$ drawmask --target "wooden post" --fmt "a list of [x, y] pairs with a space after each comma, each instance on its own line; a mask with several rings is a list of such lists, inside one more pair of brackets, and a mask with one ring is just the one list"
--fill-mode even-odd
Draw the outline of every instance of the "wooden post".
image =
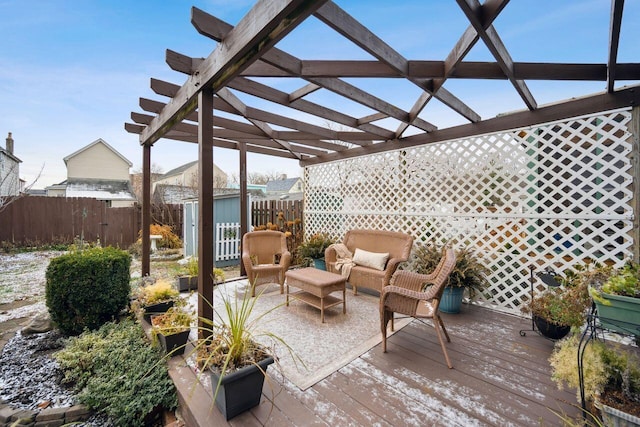
[[141, 234], [142, 240], [142, 263], [141, 270], [142, 277], [148, 276], [150, 273], [150, 239], [151, 205], [150, 198], [151, 166], [151, 145], [145, 144], [143, 147], [143, 190], [142, 215], [142, 230]]
[[199, 217], [198, 226], [198, 313], [201, 339], [211, 336], [212, 331], [208, 330], [206, 320], [213, 322], [214, 317], [213, 310], [213, 284], [212, 273], [214, 265], [213, 247], [214, 243], [213, 190], [213, 90], [209, 87], [201, 90], [198, 95], [198, 160], [199, 164], [198, 171], [198, 197], [199, 201], [198, 208]]
[[[246, 144], [240, 141], [239, 146], [239, 157], [240, 165], [239, 169], [240, 191], [240, 236], [241, 242], [244, 235], [248, 232], [250, 224], [247, 224], [248, 211], [247, 200], [247, 169], [246, 165], [247, 159], [247, 155]], [[240, 261], [240, 276], [246, 276], [246, 270], [241, 258]], [[240, 246], [240, 250], [242, 251], [242, 246]]]

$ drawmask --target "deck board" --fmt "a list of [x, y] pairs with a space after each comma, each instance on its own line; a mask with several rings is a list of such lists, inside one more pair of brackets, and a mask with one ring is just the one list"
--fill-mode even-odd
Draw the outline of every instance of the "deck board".
[[[550, 378], [550, 367], [547, 361], [554, 343], [530, 331], [524, 338], [518, 333], [522, 329], [530, 329], [530, 321], [477, 306], [464, 306], [460, 314], [442, 316], [453, 342], [446, 345], [455, 369], [448, 369], [433, 327], [414, 321], [388, 339], [388, 353], [383, 353], [380, 344], [304, 392], [270, 369], [273, 388], [265, 384], [261, 405], [231, 420], [227, 425], [342, 426], [376, 425], [384, 427], [390, 426], [457, 425], [499, 426], [561, 425], [560, 419], [553, 411], [577, 417], [579, 413], [574, 390], [559, 391]], [[189, 412], [189, 400], [182, 399], [181, 410]], [[220, 417], [212, 416], [218, 426]], [[189, 419], [203, 419], [192, 415]]]

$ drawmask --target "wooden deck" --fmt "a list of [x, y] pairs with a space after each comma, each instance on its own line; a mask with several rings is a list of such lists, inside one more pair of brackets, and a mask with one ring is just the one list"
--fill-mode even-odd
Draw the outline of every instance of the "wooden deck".
[[579, 417], [574, 391], [559, 391], [550, 379], [550, 368], [547, 360], [554, 344], [533, 332], [522, 338], [518, 330], [530, 328], [530, 321], [475, 306], [463, 306], [462, 314], [442, 316], [453, 341], [447, 346], [455, 369], [447, 368], [433, 328], [414, 321], [389, 339], [387, 353], [382, 353], [380, 344], [304, 392], [286, 381], [275, 379], [272, 391], [265, 383], [262, 402], [259, 406], [227, 422], [222, 417], [204, 388], [194, 388], [195, 381], [188, 368], [181, 367], [178, 360], [172, 361], [172, 376], [178, 387], [181, 403], [180, 412], [188, 426], [316, 426], [418, 426], [433, 425], [454, 426], [491, 425], [502, 426], [561, 425], [560, 419], [553, 411]]

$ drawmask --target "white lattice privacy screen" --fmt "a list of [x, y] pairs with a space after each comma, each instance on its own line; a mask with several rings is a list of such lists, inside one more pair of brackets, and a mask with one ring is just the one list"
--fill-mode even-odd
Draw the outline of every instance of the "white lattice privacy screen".
[[472, 245], [491, 269], [490, 287], [477, 302], [519, 314], [522, 301], [528, 299], [530, 266], [539, 271], [549, 266], [560, 272], [586, 260], [612, 260], [618, 265], [633, 254], [632, 222], [633, 216], [632, 202], [631, 134], [628, 127], [632, 111], [622, 110], [507, 132], [451, 141], [306, 167], [304, 217], [305, 233], [326, 232], [339, 239], [351, 228], [385, 229], [410, 233], [420, 245], [434, 237], [440, 241], [449, 240], [456, 247]]

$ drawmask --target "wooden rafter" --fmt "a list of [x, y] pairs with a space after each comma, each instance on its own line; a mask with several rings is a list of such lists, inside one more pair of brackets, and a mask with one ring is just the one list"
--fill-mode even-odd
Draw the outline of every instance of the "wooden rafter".
[[[205, 58], [195, 58], [170, 50], [166, 50], [166, 62], [172, 69], [187, 75], [187, 81], [182, 86], [155, 79], [151, 79], [151, 88], [157, 94], [171, 99], [166, 103], [140, 98], [140, 107], [149, 114], [131, 113], [132, 123], [125, 123], [126, 130], [140, 135], [141, 144], [153, 144], [159, 137], [196, 143], [199, 119], [195, 101], [202, 86], [213, 89], [213, 134], [215, 146], [261, 153], [300, 160], [302, 166], [448, 139], [524, 126], [545, 120], [559, 120], [573, 113], [580, 114], [602, 110], [608, 106], [632, 106], [640, 100], [632, 93], [640, 88], [614, 90], [615, 82], [640, 80], [640, 62], [617, 63], [624, 0], [612, 0], [609, 33], [609, 55], [600, 63], [551, 63], [515, 62], [492, 24], [508, 4], [506, 0], [455, 0], [470, 24], [443, 60], [408, 59], [354, 18], [331, 1], [259, 0], [253, 9], [235, 27], [197, 8], [192, 8], [191, 22], [199, 33], [217, 42], [217, 47]], [[311, 14], [375, 59], [369, 60], [341, 60], [300, 58], [275, 47], [275, 43]], [[529, 111], [484, 119], [444, 87], [448, 79], [486, 79], [509, 80]], [[525, 80], [604, 81], [610, 97], [595, 95], [538, 108]], [[409, 111], [358, 87], [358, 79], [404, 79], [420, 89]], [[422, 112], [433, 99], [438, 99], [447, 107], [472, 123], [442, 129]], [[370, 111], [359, 116], [322, 101], [322, 91], [329, 91], [365, 107]], [[495, 58], [493, 62], [465, 61], [465, 57], [480, 39]], [[295, 111], [287, 114], [253, 106], [254, 97]], [[281, 91], [268, 78], [302, 81], [295, 90]], [[334, 130], [335, 125], [344, 126], [344, 130]], [[394, 130], [387, 129], [397, 120]], [[411, 126], [412, 136], [405, 136]]]
[[488, 49], [496, 59], [502, 70], [519, 94], [522, 99], [530, 110], [535, 110], [537, 106], [535, 99], [529, 90], [524, 80], [516, 79], [513, 70], [513, 61], [509, 53], [492, 24], [485, 27], [483, 8], [478, 0], [456, 0], [458, 4], [465, 14], [467, 18], [485, 44]]
[[[437, 93], [430, 83], [408, 76], [408, 61], [391, 47], [339, 7], [332, 2], [327, 2], [324, 6], [318, 9], [315, 16], [363, 49], [398, 72], [423, 90], [434, 96], [446, 105], [472, 122], [480, 120], [480, 116], [460, 100], [448, 92]], [[417, 115], [413, 118], [414, 122], [402, 120], [406, 123], [416, 125]]]
[[617, 73], [617, 56], [618, 50], [623, 8], [624, 4], [624, 0], [613, 0], [610, 21], [609, 44], [609, 51], [607, 67], [608, 72], [607, 77], [607, 90], [609, 93], [613, 92]]
[[211, 87], [214, 92], [221, 88], [252, 63], [258, 59], [261, 54], [269, 49], [323, 4], [326, 0], [307, 1], [303, 0], [260, 0], [245, 16], [234, 29], [232, 29], [221, 43], [201, 64], [163, 111], [146, 127], [141, 136], [141, 144], [152, 144], [160, 138], [176, 123], [180, 122], [184, 116], [195, 110], [197, 106], [197, 96], [203, 87]]

